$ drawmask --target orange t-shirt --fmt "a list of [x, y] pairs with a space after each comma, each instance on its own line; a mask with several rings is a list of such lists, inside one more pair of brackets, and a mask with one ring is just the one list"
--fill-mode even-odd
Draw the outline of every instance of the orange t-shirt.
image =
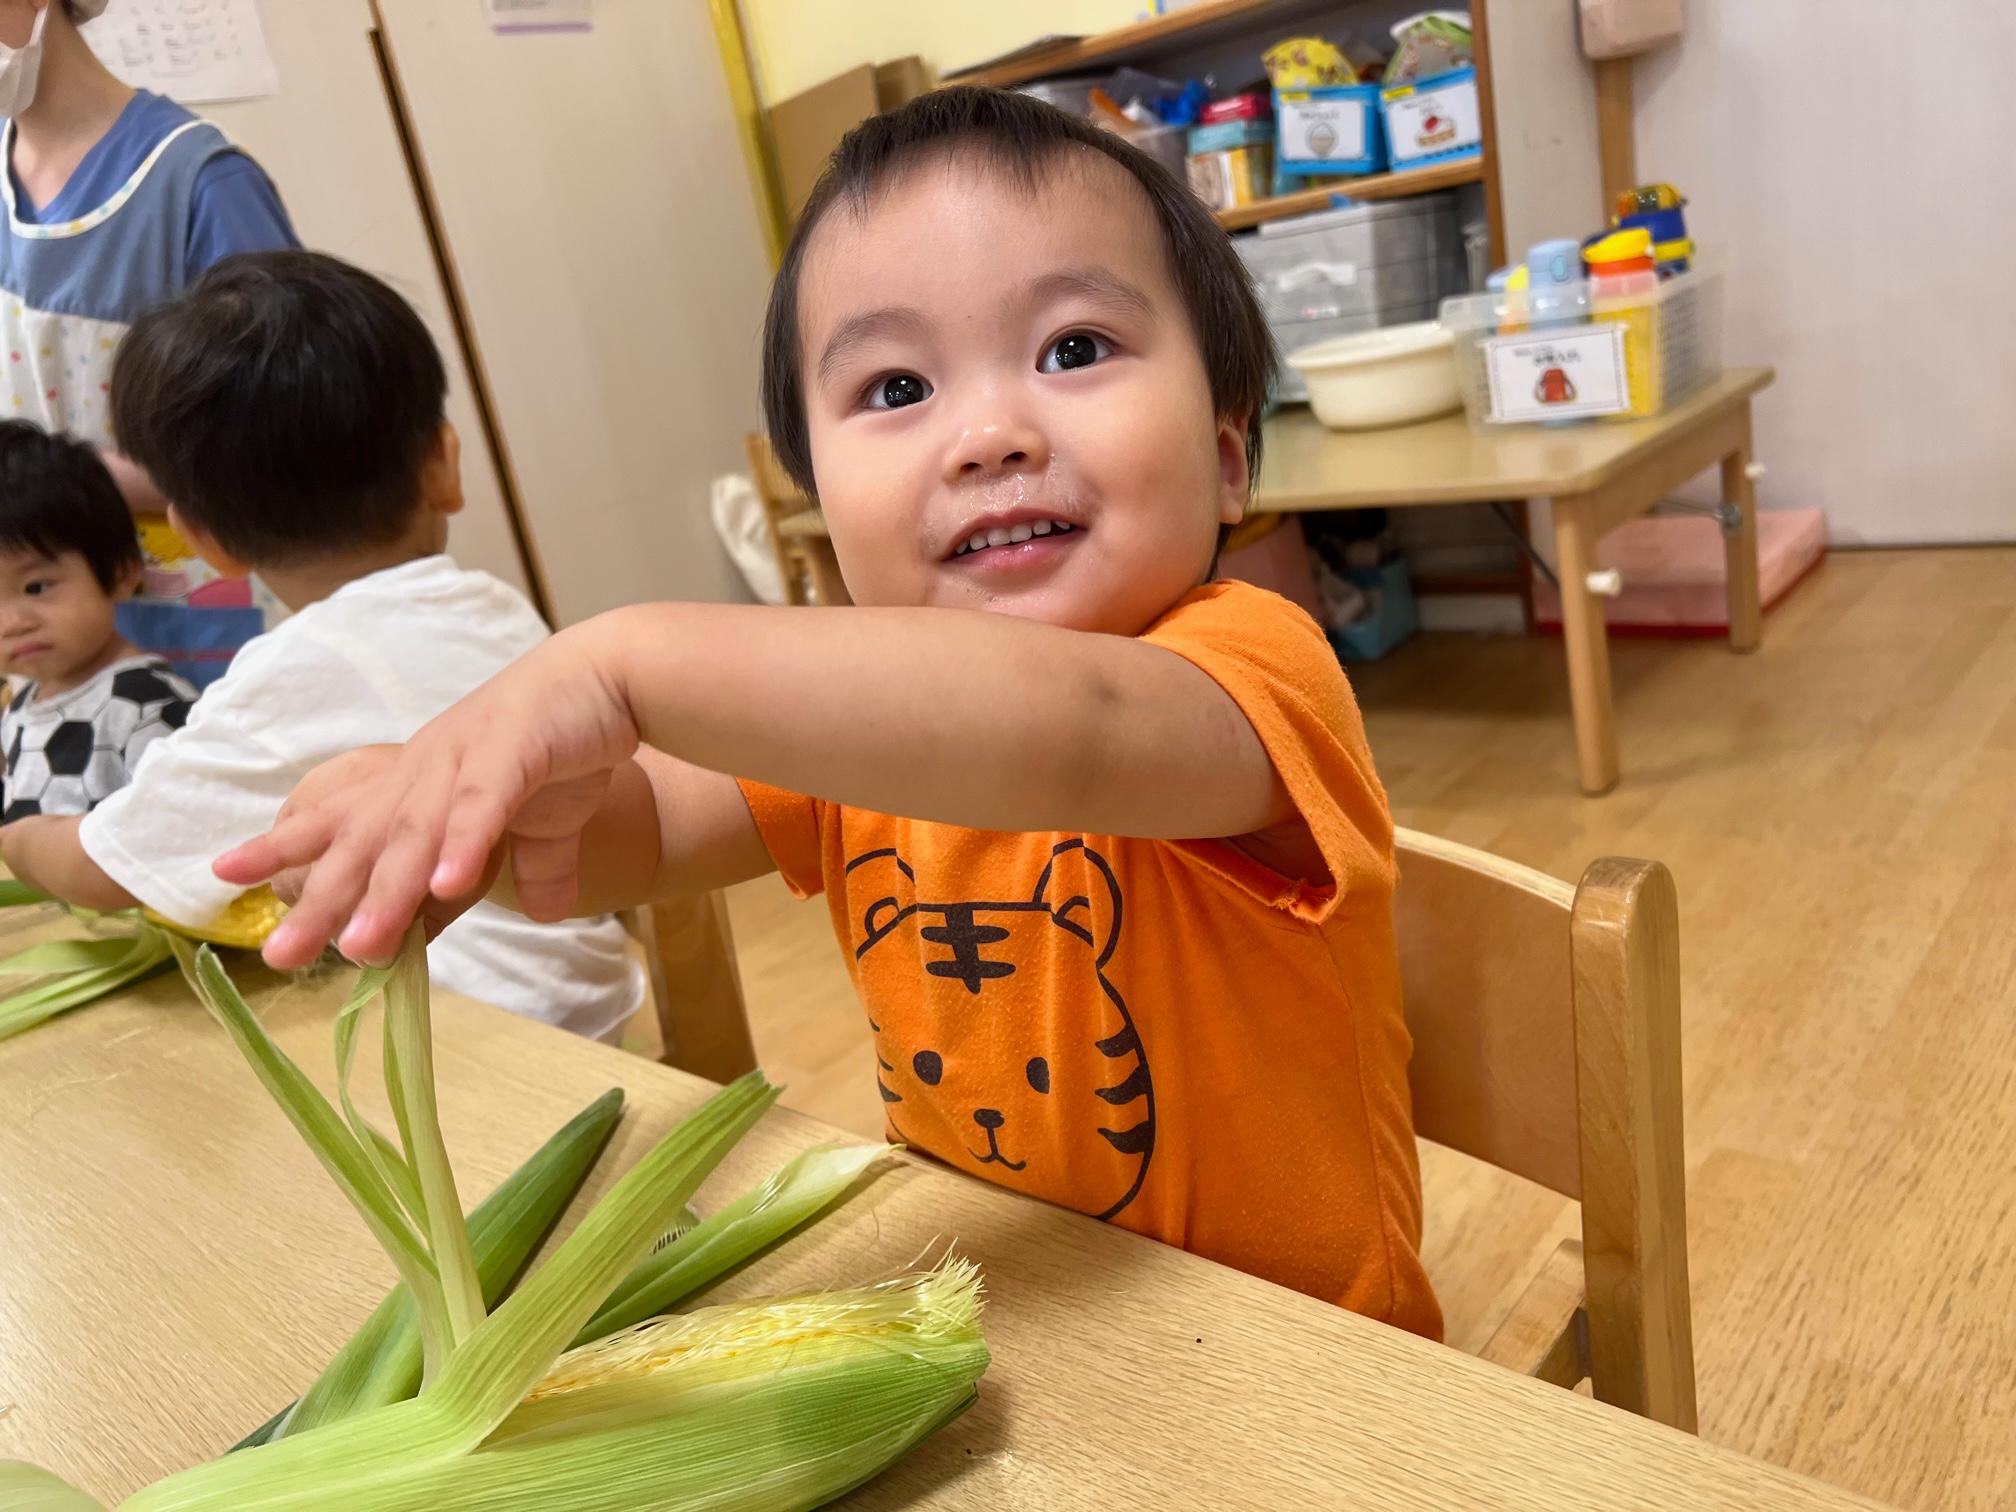
[[743, 790], [773, 861], [799, 896], [823, 891], [876, 1040], [880, 1088], [893, 1137], [964, 1170], [1423, 1334], [1440, 1336], [1441, 1316], [1418, 1256], [1422, 1211], [1394, 930], [1392, 824], [1351, 690], [1319, 627], [1282, 597], [1227, 581], [1190, 592], [1143, 634], [1208, 673], [1246, 713], [1328, 866], [1327, 878], [1282, 877], [1222, 840], [1162, 841], [1077, 833], [1002, 833], [896, 818], [744, 782]]

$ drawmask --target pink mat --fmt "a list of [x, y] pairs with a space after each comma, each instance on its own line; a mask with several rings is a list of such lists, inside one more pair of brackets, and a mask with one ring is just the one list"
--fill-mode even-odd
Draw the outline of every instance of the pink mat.
[[[1619, 526], [1597, 545], [1597, 564], [1621, 571], [1624, 589], [1617, 597], [1604, 600], [1607, 628], [1618, 634], [1686, 636], [1723, 634], [1727, 632], [1726, 566], [1720, 524], [1708, 516], [1644, 517]], [[1762, 604], [1769, 608], [1822, 559], [1826, 549], [1826, 522], [1819, 508], [1760, 511], [1758, 529]], [[1553, 585], [1536, 576], [1533, 593], [1534, 620], [1541, 629], [1558, 629], [1561, 621], [1560, 593]]]
[[1277, 528], [1245, 548], [1227, 553], [1220, 559], [1219, 577], [1243, 580], [1280, 594], [1307, 611], [1320, 625], [1326, 621], [1300, 521], [1291, 515]]

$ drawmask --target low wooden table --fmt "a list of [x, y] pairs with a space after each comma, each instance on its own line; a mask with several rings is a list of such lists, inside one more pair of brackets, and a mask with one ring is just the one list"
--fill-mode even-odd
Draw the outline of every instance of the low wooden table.
[[[1602, 598], [1589, 587], [1596, 543], [1608, 530], [1649, 511], [1689, 478], [1719, 464], [1725, 505], [1731, 650], [1755, 650], [1762, 632], [1749, 399], [1775, 378], [1771, 368], [1729, 369], [1705, 390], [1667, 414], [1641, 421], [1478, 430], [1458, 414], [1399, 429], [1341, 434], [1325, 429], [1305, 407], [1286, 411], [1266, 423], [1264, 466], [1249, 517], [1339, 509], [1388, 508], [1525, 499], [1551, 503], [1579, 776], [1583, 790], [1595, 795], [1614, 787], [1620, 772]], [[811, 547], [823, 603], [846, 602], [819, 511], [808, 510], [780, 522], [779, 533]]]
[[[1009, 1509], [1423, 1507], [1843, 1509], [1871, 1503], [1093, 1221], [904, 1157], [815, 1226], [723, 1284], [721, 1298], [861, 1282], [896, 1272], [949, 1242], [985, 1265], [992, 1366], [976, 1406], [846, 1503], [861, 1508]], [[26, 1458], [110, 1499], [224, 1448], [298, 1392], [392, 1282], [390, 1267], [224, 1036], [171, 976], [0, 1044], [0, 1458]], [[629, 1091], [628, 1111], [588, 1188], [595, 1195], [710, 1089], [682, 1073], [460, 999], [435, 1009], [441, 1113], [467, 1201], [489, 1188], [594, 1095], [615, 1084]], [[265, 986], [254, 1001], [279, 1042], [327, 1088], [329, 1022], [340, 982]], [[778, 1111], [766, 1119], [700, 1194], [705, 1211], [791, 1154], [837, 1136], [805, 1118]]]
[[1461, 413], [1399, 429], [1351, 433], [1327, 431], [1306, 408], [1285, 412], [1267, 423], [1263, 469], [1252, 506], [1256, 512], [1284, 513], [1375, 507], [1390, 508], [1521, 499], [1551, 503], [1579, 776], [1584, 791], [1601, 794], [1617, 783], [1619, 763], [1602, 597], [1589, 587], [1596, 543], [1608, 530], [1649, 511], [1689, 478], [1719, 465], [1724, 499], [1731, 650], [1748, 653], [1760, 644], [1761, 622], [1750, 399], [1775, 378], [1770, 368], [1732, 369], [1670, 413], [1638, 421], [1551, 427], [1473, 428]]

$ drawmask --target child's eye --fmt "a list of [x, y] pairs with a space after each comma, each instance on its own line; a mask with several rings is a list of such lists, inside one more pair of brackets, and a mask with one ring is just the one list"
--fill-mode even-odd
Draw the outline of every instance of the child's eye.
[[1100, 338], [1088, 332], [1074, 331], [1061, 336], [1047, 349], [1039, 366], [1040, 371], [1048, 373], [1065, 371], [1089, 366], [1112, 354], [1112, 348]]
[[49, 580], [32, 580], [25, 585], [25, 593], [30, 596], [41, 596], [54, 586]]
[[928, 398], [933, 391], [929, 383], [914, 374], [894, 374], [876, 381], [869, 389], [864, 402], [868, 409], [894, 409], [916, 404]]

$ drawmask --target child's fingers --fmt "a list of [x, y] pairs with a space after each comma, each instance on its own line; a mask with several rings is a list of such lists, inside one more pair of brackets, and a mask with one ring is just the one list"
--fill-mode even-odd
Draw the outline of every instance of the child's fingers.
[[579, 831], [555, 838], [538, 838], [521, 835], [514, 836], [511, 849], [512, 882], [519, 909], [536, 922], [553, 922], [570, 917], [578, 892]]
[[480, 884], [509, 823], [513, 807], [522, 796], [518, 782], [471, 772], [459, 783], [442, 828], [435, 861], [427, 878], [427, 890], [438, 899], [457, 899], [475, 890]]
[[396, 954], [409, 927], [430, 895], [429, 881], [438, 865], [443, 831], [450, 808], [449, 795], [459, 786], [452, 765], [442, 764], [421, 772], [397, 804], [375, 862], [371, 865], [366, 884], [337, 940], [340, 949], [353, 960], [369, 964], [389, 962]]
[[372, 849], [350, 832], [339, 832], [309, 869], [299, 895], [261, 951], [267, 964], [280, 971], [297, 970], [312, 963], [350, 918], [353, 904], [363, 891], [371, 868]]
[[336, 821], [332, 814], [310, 811], [279, 819], [271, 830], [224, 853], [213, 862], [213, 873], [222, 880], [248, 888], [269, 880], [282, 871], [307, 865], [321, 856], [332, 838]]

